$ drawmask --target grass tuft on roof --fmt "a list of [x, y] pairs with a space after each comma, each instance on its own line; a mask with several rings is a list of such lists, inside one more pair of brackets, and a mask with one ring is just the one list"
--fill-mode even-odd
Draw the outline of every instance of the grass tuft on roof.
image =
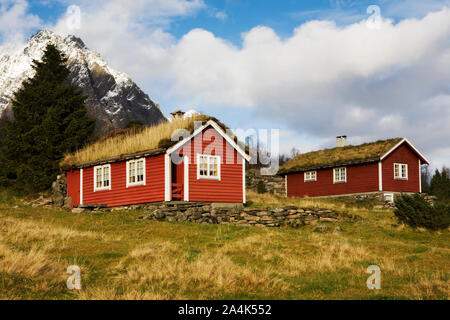
[[71, 154], [66, 155], [60, 164], [62, 168], [70, 168], [97, 161], [110, 159], [124, 155], [133, 154], [149, 150], [166, 149], [176, 144], [179, 141], [171, 141], [172, 135], [178, 130], [182, 129], [186, 130], [191, 134], [195, 130], [195, 121], [200, 121], [204, 124], [210, 120], [215, 121], [225, 132], [228, 128], [216, 119], [216, 118], [204, 115], [197, 115], [193, 117], [185, 119], [174, 119], [170, 122], [164, 122], [154, 126], [141, 129], [120, 130], [112, 135], [108, 135], [101, 139]]
[[284, 164], [280, 169], [280, 173], [285, 173], [289, 172], [302, 171], [309, 168], [313, 169], [323, 167], [334, 166], [361, 162], [378, 159], [400, 142], [403, 138], [393, 138], [395, 139], [381, 140], [375, 142], [367, 143], [355, 146], [350, 145], [348, 146], [321, 150], [298, 155]]

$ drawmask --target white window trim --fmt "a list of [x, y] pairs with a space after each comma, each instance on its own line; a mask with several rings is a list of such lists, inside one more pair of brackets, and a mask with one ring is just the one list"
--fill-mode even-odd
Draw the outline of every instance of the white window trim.
[[[400, 163], [394, 163], [394, 179], [397, 180], [408, 180], [408, 164]], [[404, 166], [406, 167], [405, 174], [406, 172], [406, 177], [398, 176], [395, 175], [395, 168], [397, 164], [399, 167], [399, 174], [401, 174], [402, 170], [401, 171], [402, 166]]]
[[[94, 169], [94, 192], [102, 191], [111, 190], [112, 182], [112, 176], [111, 165], [109, 164], [105, 165], [95, 166]], [[106, 167], [110, 168], [109, 169], [109, 185], [108, 187], [104, 187], [98, 188], [97, 185], [97, 170], [98, 168], [102, 168], [102, 178], [104, 170], [103, 169]]]
[[[203, 179], [201, 180], [216, 180], [220, 181], [221, 179], [221, 157], [217, 155], [212, 155], [202, 154], [198, 153], [197, 156], [197, 180]], [[217, 158], [218, 162], [218, 167], [217, 172], [218, 170], [218, 175], [217, 177], [213, 177], [209, 176], [209, 167], [210, 159], [212, 158]], [[208, 161], [208, 176], [200, 176], [200, 157], [203, 156], [207, 157]]]
[[[333, 182], [334, 184], [345, 183], [347, 182], [347, 168], [345, 167], [340, 167], [338, 168], [334, 168], [333, 171]], [[344, 181], [336, 181], [336, 171], [340, 169], [344, 169], [345, 171], [345, 177]]]
[[[138, 159], [130, 160], [126, 162], [126, 188], [138, 186], [146, 185], [146, 158], [140, 158]], [[132, 162], [136, 163], [139, 161], [143, 161], [143, 181], [141, 181], [132, 183], [129, 182], [129, 164]], [[135, 171], [136, 177], [136, 181], [137, 181], [137, 165]]]
[[[304, 182], [312, 182], [317, 181], [317, 171], [308, 171], [304, 172]], [[308, 180], [307, 175], [309, 173], [314, 173], [314, 178], [309, 178]]]

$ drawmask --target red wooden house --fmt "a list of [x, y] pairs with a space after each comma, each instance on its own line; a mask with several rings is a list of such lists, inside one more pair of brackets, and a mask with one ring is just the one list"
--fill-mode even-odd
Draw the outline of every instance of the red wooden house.
[[68, 195], [71, 199], [72, 208], [78, 205], [98, 205], [117, 206], [166, 201], [217, 202], [232, 203], [245, 203], [245, 163], [249, 158], [244, 149], [231, 137], [227, 134], [217, 122], [210, 120], [204, 122], [187, 137], [167, 148], [157, 148], [143, 151], [133, 154], [125, 155], [74, 165], [66, 169], [68, 190]]
[[383, 192], [388, 200], [392, 200], [395, 193], [421, 193], [421, 166], [430, 162], [406, 139], [399, 138], [363, 144], [358, 146], [345, 146], [346, 136], [338, 137], [338, 147], [299, 155], [285, 164], [280, 170], [280, 174], [284, 175], [286, 180], [286, 192], [288, 197], [314, 197]]

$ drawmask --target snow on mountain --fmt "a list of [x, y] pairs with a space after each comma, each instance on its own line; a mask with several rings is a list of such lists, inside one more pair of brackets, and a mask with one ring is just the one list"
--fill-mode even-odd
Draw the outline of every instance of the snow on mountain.
[[153, 125], [167, 120], [157, 104], [152, 101], [128, 76], [109, 67], [99, 54], [88, 49], [81, 39], [74, 36], [68, 36], [64, 38], [48, 30], [41, 30], [31, 37], [23, 48], [10, 55], [0, 52], [0, 118], [11, 117], [12, 111], [11, 100], [14, 94], [21, 86], [23, 81], [33, 76], [35, 71], [31, 67], [33, 60], [41, 60], [43, 52], [48, 44], [53, 44], [68, 57], [68, 66], [71, 72], [69, 79], [70, 83], [79, 87], [88, 97], [86, 101], [89, 115], [97, 120], [97, 131], [104, 132], [117, 128], [123, 128], [131, 121], [139, 121], [147, 125]]

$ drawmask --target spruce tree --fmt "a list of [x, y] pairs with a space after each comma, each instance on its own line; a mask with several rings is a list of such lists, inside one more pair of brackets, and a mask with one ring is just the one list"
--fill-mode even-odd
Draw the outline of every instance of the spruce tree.
[[59, 163], [66, 152], [72, 152], [81, 147], [92, 134], [96, 123], [88, 117], [84, 103], [86, 98], [78, 88], [69, 84], [67, 80], [70, 72], [66, 65], [67, 60], [61, 52], [53, 45], [48, 45], [45, 50], [42, 61], [33, 61], [35, 76], [24, 81], [21, 89], [17, 91], [12, 101], [13, 107], [14, 119], [7, 123], [2, 133], [1, 143], [3, 167], [0, 180], [7, 181], [18, 190], [30, 192], [39, 192], [49, 188], [59, 172]]

